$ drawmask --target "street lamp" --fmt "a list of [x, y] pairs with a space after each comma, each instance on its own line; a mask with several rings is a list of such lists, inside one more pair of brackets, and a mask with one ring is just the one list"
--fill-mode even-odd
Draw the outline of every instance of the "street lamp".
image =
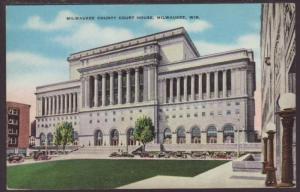
[[274, 166], [274, 143], [273, 143], [275, 131], [276, 131], [276, 128], [274, 123], [268, 123], [266, 127], [266, 132], [268, 135], [268, 142], [269, 146], [268, 147], [269, 151], [268, 155], [268, 162], [265, 169], [266, 171], [266, 176], [265, 185], [268, 186], [276, 186], [277, 184], [275, 170], [276, 172], [276, 168]]
[[294, 120], [296, 113], [296, 111], [295, 94], [291, 93], [286, 93], [280, 97], [279, 102], [280, 111], [276, 113], [282, 118], [283, 131], [282, 140], [282, 164], [281, 179], [281, 183], [277, 185], [280, 187], [290, 187], [294, 185], [293, 182], [293, 163], [292, 144], [292, 140], [293, 140], [292, 136]]
[[267, 161], [268, 149], [267, 151], [268, 147], [267, 145], [268, 143], [268, 134], [265, 132], [264, 131], [262, 135], [263, 143], [263, 159], [264, 157], [262, 172], [264, 175], [266, 172]]

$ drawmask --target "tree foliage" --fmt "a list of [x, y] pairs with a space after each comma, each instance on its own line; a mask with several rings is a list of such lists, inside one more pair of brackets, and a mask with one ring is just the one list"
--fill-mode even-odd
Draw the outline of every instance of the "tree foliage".
[[134, 135], [135, 140], [140, 141], [143, 145], [145, 150], [145, 147], [146, 143], [150, 142], [154, 139], [154, 135], [155, 136], [153, 123], [150, 117], [143, 116], [139, 118], [138, 118], [135, 123], [135, 127], [133, 135]]
[[58, 146], [61, 145], [63, 146], [63, 150], [65, 150], [65, 146], [68, 144], [74, 143], [72, 142], [74, 141], [73, 134], [74, 130], [72, 124], [73, 123], [67, 122], [63, 122], [57, 125], [54, 135], [54, 144]]

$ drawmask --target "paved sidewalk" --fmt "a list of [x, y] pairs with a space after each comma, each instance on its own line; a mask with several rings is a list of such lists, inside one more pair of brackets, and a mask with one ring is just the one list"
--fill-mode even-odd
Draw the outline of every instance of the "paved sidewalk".
[[264, 188], [265, 175], [264, 175], [259, 172], [232, 172], [232, 163], [231, 161], [194, 177], [188, 177], [166, 176], [157, 176], [147, 179], [126, 185], [119, 187], [119, 189], [155, 189], [178, 188]]

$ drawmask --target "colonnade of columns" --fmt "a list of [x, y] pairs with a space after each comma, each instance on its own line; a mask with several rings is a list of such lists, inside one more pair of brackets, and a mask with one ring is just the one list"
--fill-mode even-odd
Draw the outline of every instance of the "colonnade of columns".
[[92, 75], [87, 76], [82, 78], [82, 107], [86, 108], [97, 107], [120, 104], [133, 103], [141, 102], [153, 99], [151, 92], [155, 90], [149, 90], [150, 87], [153, 87], [154, 79], [147, 80], [153, 76], [155, 66], [147, 66], [145, 67], [140, 67], [130, 68], [123, 70], [115, 71]]
[[[245, 85], [240, 83], [236, 77], [236, 69], [230, 69], [228, 70], [223, 70], [211, 72], [207, 72], [198, 74], [185, 75], [180, 77], [174, 77], [165, 79], [164, 83], [166, 88], [163, 100], [166, 103], [178, 102], [183, 101], [192, 101], [194, 100], [223, 98], [233, 96], [235, 96], [237, 85], [238, 82], [242, 93], [246, 92]], [[242, 81], [246, 81], [245, 77], [242, 76]], [[241, 75], [245, 75], [243, 72]]]
[[54, 115], [70, 113], [77, 112], [78, 110], [78, 95], [75, 91], [74, 93], [67, 93], [58, 95], [50, 96], [43, 96], [40, 101], [40, 102], [37, 103], [37, 109], [41, 109], [36, 112], [42, 114], [36, 114], [38, 115]]

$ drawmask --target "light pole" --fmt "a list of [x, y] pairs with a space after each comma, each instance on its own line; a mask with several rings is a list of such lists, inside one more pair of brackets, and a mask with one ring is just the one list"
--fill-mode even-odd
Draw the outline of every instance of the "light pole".
[[264, 157], [262, 172], [264, 175], [266, 172], [267, 160], [268, 156], [267, 158], [268, 152], [268, 145], [267, 147], [268, 141], [268, 136], [266, 132], [263, 132], [263, 136], [262, 134], [263, 138], [263, 159]]
[[267, 129], [266, 133], [268, 134], [268, 147], [269, 151], [268, 156], [268, 161], [265, 171], [266, 169], [266, 176], [265, 185], [268, 186], [276, 186], [277, 184], [275, 170], [276, 172], [276, 168], [274, 166], [274, 143], [273, 143], [275, 131], [276, 131], [276, 128], [274, 123], [268, 123], [266, 129]]
[[281, 183], [277, 185], [279, 186], [277, 187], [290, 187], [294, 185], [293, 182], [293, 163], [292, 142], [293, 139], [292, 134], [293, 130], [294, 120], [296, 113], [296, 111], [295, 106], [296, 108], [295, 99], [295, 94], [291, 93], [287, 93], [283, 95], [282, 95], [280, 99], [279, 100], [279, 104], [281, 111], [277, 112], [277, 113], [282, 119], [283, 130], [282, 141], [282, 162], [281, 179]]

